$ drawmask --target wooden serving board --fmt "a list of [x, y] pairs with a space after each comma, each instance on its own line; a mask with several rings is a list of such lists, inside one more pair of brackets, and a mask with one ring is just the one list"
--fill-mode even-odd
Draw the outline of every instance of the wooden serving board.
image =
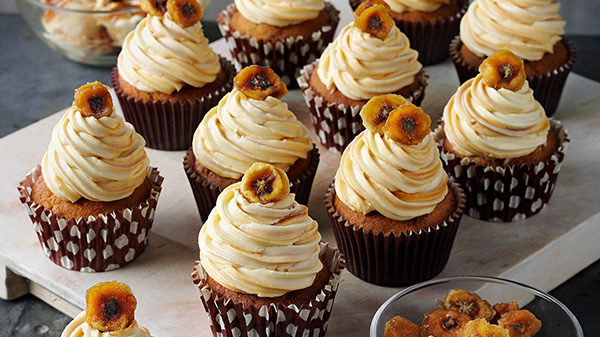
[[[43, 254], [30, 221], [18, 198], [16, 187], [19, 181], [40, 162], [49, 142], [52, 129], [62, 114], [62, 110], [0, 140], [0, 242], [0, 297], [11, 300], [29, 291], [73, 317], [83, 308], [86, 289], [100, 281], [117, 280], [129, 283], [138, 299], [137, 320], [156, 336], [211, 336], [207, 318], [191, 280], [192, 265], [198, 257], [197, 235], [202, 224], [188, 182], [182, 167], [183, 151], [169, 152], [147, 149], [152, 165], [158, 167], [165, 178], [148, 247], [145, 253], [129, 265], [111, 272], [91, 274], [68, 271], [54, 264]], [[537, 215], [527, 220], [511, 223], [489, 223], [463, 217], [448, 265], [440, 276], [461, 275], [479, 275], [498, 276], [520, 281], [546, 291], [552, 289], [600, 257], [600, 176], [598, 172], [600, 165], [600, 84], [571, 73], [556, 117], [562, 120], [572, 140], [550, 204]], [[372, 315], [384, 301], [401, 289], [376, 286], [363, 282], [345, 270], [329, 324], [328, 336], [367, 336]], [[313, 187], [309, 207], [311, 216], [318, 221], [324, 240], [335, 243], [322, 198], [337, 169], [339, 156], [320, 147], [321, 161]], [[436, 121], [459, 83], [453, 65], [448, 61], [443, 64], [425, 68], [431, 79], [422, 108]], [[293, 90], [286, 97], [290, 108], [309, 126], [308, 110], [299, 90]], [[336, 4], [342, 11], [342, 24], [349, 21], [350, 8], [344, 3]], [[213, 43], [214, 49], [225, 55], [225, 41]]]

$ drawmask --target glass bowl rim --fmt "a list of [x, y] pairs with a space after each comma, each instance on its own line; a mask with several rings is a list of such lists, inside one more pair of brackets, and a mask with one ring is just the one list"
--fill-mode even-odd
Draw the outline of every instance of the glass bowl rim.
[[371, 320], [369, 335], [371, 337], [376, 337], [377, 323], [380, 319], [385, 309], [395, 300], [411, 292], [434, 285], [455, 281], [465, 280], [468, 281], [478, 281], [498, 283], [508, 285], [524, 288], [535, 295], [543, 298], [548, 301], [553, 303], [565, 312], [573, 324], [577, 333], [577, 336], [584, 336], [582, 328], [575, 315], [564, 304], [554, 297], [544, 292], [533, 287], [520, 282], [498, 277], [488, 276], [464, 275], [466, 276], [455, 276], [433, 279], [410, 286], [389, 297], [378, 309]]
[[52, 10], [81, 14], [114, 14], [125, 13], [144, 12], [138, 7], [130, 7], [111, 10], [88, 10], [67, 8], [54, 6], [42, 3], [40, 0], [14, 0], [17, 2], [26, 2], [32, 5]]

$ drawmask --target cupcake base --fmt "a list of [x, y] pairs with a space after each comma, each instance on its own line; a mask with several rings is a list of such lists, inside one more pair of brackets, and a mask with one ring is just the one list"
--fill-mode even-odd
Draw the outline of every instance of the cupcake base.
[[[184, 157], [183, 164], [184, 169], [193, 192], [194, 196], [202, 221], [206, 221], [210, 213], [216, 204], [216, 201], [219, 195], [227, 186], [217, 185], [212, 183], [195, 171], [195, 157], [192, 148], [189, 148]], [[308, 154], [309, 166], [307, 170], [303, 172], [300, 176], [294, 179], [290, 179], [290, 192], [295, 194], [296, 201], [307, 206], [312, 185], [318, 166], [320, 159], [320, 155], [316, 146]]]
[[298, 77], [300, 69], [305, 65], [312, 62], [318, 58], [327, 46], [333, 39], [340, 18], [339, 11], [331, 4], [325, 1], [325, 10], [329, 13], [330, 23], [321, 27], [310, 35], [304, 36], [290, 36], [282, 39], [264, 40], [255, 38], [232, 29], [230, 23], [237, 10], [233, 3], [218, 15], [217, 22], [220, 30], [228, 44], [231, 54], [239, 69], [254, 64], [271, 67], [289, 88], [295, 88], [297, 84], [294, 79]]
[[[574, 44], [569, 40], [565, 38], [560, 42], [567, 48], [568, 57], [566, 61], [559, 67], [545, 73], [526, 76], [530, 87], [533, 89], [534, 97], [544, 108], [547, 116], [552, 116], [555, 112], [558, 106], [560, 99], [567, 77], [574, 65], [576, 58], [576, 50]], [[471, 64], [464, 60], [460, 52], [463, 44], [459, 36], [456, 36], [452, 41], [449, 48], [450, 55], [458, 74], [459, 78], [461, 84], [474, 77], [479, 73], [478, 69], [478, 65]]]
[[[457, 12], [447, 17], [429, 18], [421, 20], [410, 20], [402, 19], [400, 14], [391, 13], [397, 26], [409, 39], [411, 48], [419, 51], [419, 62], [425, 66], [439, 63], [448, 58], [449, 54], [448, 47], [451, 41], [459, 32], [460, 21], [468, 9], [468, 0], [458, 0], [457, 5], [459, 8]], [[352, 9], [354, 10], [365, 0], [349, 0]]]
[[[342, 153], [345, 148], [364, 128], [360, 114], [360, 110], [364, 104], [347, 106], [343, 104], [335, 102], [330, 102], [316, 91], [311, 85], [310, 80], [313, 73], [318, 65], [318, 60], [307, 65], [301, 70], [300, 75], [297, 79], [299, 85], [310, 111], [312, 123], [319, 139], [322, 144], [331, 151], [338, 153]], [[420, 86], [409, 95], [404, 97], [415, 105], [420, 105], [423, 99], [428, 77], [422, 71], [416, 76]]]
[[28, 213], [44, 253], [54, 263], [67, 269], [85, 272], [102, 272], [116, 269], [134, 260], [145, 250], [148, 240], [148, 235], [151, 229], [163, 179], [156, 168], [148, 168], [148, 179], [152, 185], [149, 197], [143, 202], [133, 207], [113, 211], [109, 213], [75, 219], [58, 216], [32, 200], [31, 192], [36, 181], [42, 176], [41, 166], [37, 166], [20, 184], [18, 188], [20, 199]]
[[466, 197], [457, 182], [449, 180], [449, 192], [454, 194], [456, 201], [456, 210], [444, 221], [416, 231], [412, 231], [398, 235], [391, 232], [386, 233], [382, 231], [376, 232], [371, 229], [367, 230], [345, 219], [335, 208], [335, 189], [332, 183], [324, 198], [325, 203], [339, 249], [346, 258], [348, 270], [361, 279], [367, 282], [384, 286], [405, 286], [433, 278], [441, 272], [447, 263], [463, 212]]
[[324, 264], [324, 268], [328, 268], [331, 274], [329, 280], [319, 293], [307, 304], [289, 304], [273, 303], [260, 306], [246, 305], [218, 295], [211, 288], [208, 284], [208, 275], [197, 261], [192, 275], [193, 282], [197, 288], [201, 300], [210, 320], [211, 329], [214, 336], [243, 337], [301, 336], [324, 336], [327, 330], [327, 323], [331, 313], [340, 281], [340, 274], [344, 267], [344, 260], [336, 249], [331, 248], [328, 243], [321, 243], [320, 257]]
[[234, 66], [222, 56], [220, 60], [222, 72], [224, 76], [223, 85], [219, 85], [200, 97], [176, 99], [160, 99], [156, 100], [149, 98], [150, 94], [144, 93], [144, 99], [130, 94], [121, 86], [117, 67], [113, 68], [111, 75], [111, 82], [121, 106], [125, 119], [132, 124], [135, 128], [144, 138], [148, 147], [161, 150], [184, 150], [191, 145], [194, 132], [206, 113], [213, 107], [217, 105], [220, 99], [233, 88], [233, 79], [236, 74]]
[[445, 149], [444, 144], [443, 123], [433, 132], [445, 170], [463, 186], [467, 195], [465, 213], [474, 218], [487, 221], [505, 222], [522, 220], [538, 213], [546, 206], [551, 197], [568, 145], [570, 141], [564, 128], [560, 122], [551, 118], [550, 132], [555, 132], [559, 140], [559, 145], [556, 151], [545, 160], [535, 163], [524, 163], [517, 165], [492, 166], [479, 164], [467, 157], [463, 158]]

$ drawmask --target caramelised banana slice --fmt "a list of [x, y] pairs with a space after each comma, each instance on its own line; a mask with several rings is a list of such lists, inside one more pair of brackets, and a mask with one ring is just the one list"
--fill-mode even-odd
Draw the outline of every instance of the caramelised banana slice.
[[271, 68], [254, 65], [243, 68], [234, 79], [234, 83], [237, 89], [249, 98], [257, 100], [264, 100], [270, 96], [277, 98], [281, 98], [287, 94], [287, 88], [280, 78]]
[[167, 11], [167, 0], [141, 0], [140, 5], [143, 11], [152, 16], [163, 16]]
[[109, 88], [98, 81], [88, 83], [76, 89], [74, 97], [73, 105], [81, 112], [84, 117], [94, 117], [99, 118], [111, 115], [114, 109], [114, 108], [111, 96], [109, 92]]
[[367, 33], [376, 38], [383, 40], [388, 36], [391, 30], [396, 25], [388, 10], [384, 5], [376, 4], [364, 9], [356, 18], [353, 25], [363, 32]]
[[358, 6], [354, 12], [354, 18], [357, 19], [363, 11], [375, 5], [381, 5], [385, 7], [387, 11], [391, 11], [391, 9], [389, 5], [383, 0], [368, 0], [363, 2]]
[[166, 8], [172, 20], [181, 26], [185, 28], [191, 26], [195, 24], [202, 18], [203, 14], [203, 9], [197, 0], [167, 0]]
[[360, 113], [364, 126], [371, 131], [377, 133], [383, 133], [386, 122], [391, 112], [398, 107], [410, 104], [403, 96], [392, 94], [377, 96], [370, 99], [363, 107]]
[[461, 329], [470, 321], [470, 317], [464, 314], [455, 311], [443, 309], [434, 309], [425, 314], [424, 320], [421, 325], [421, 335], [424, 336], [447, 337], [461, 337]]
[[527, 310], [515, 310], [504, 313], [498, 321], [498, 325], [508, 330], [510, 337], [530, 337], [535, 335], [541, 328], [541, 321], [536, 318], [532, 313]]
[[256, 162], [246, 172], [241, 181], [241, 192], [244, 197], [251, 202], [264, 203], [275, 202], [284, 199], [289, 193], [290, 189], [288, 177], [284, 171], [269, 164]]
[[510, 337], [507, 330], [499, 326], [491, 324], [484, 319], [480, 318], [469, 322], [464, 326], [461, 337]]
[[392, 139], [406, 145], [415, 145], [420, 143], [431, 131], [430, 127], [431, 121], [430, 117], [420, 108], [411, 103], [406, 105], [398, 107], [391, 112], [386, 122], [384, 129], [385, 134]]
[[479, 72], [482, 74], [485, 84], [496, 89], [504, 88], [513, 91], [519, 90], [523, 85], [526, 79], [523, 60], [508, 50], [501, 50], [484, 60], [479, 67]]
[[113, 281], [107, 282], [99, 283], [87, 290], [86, 295], [86, 321], [90, 327], [99, 331], [106, 332], [122, 330], [128, 327], [135, 319], [135, 311], [137, 302], [129, 286], [123, 283]]
[[444, 297], [444, 307], [449, 310], [454, 310], [465, 314], [469, 316], [473, 319], [482, 318], [488, 321], [491, 321], [494, 315], [494, 311], [491, 305], [486, 301], [482, 299], [479, 295], [460, 289], [453, 289]]

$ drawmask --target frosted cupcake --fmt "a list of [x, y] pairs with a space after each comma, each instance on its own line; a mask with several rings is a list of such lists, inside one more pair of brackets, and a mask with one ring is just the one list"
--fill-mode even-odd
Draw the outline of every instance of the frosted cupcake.
[[77, 89], [72, 107], [67, 111], [54, 128], [51, 141], [40, 165], [19, 185], [20, 199], [28, 212], [44, 252], [53, 262], [65, 268], [80, 271], [103, 271], [117, 268], [133, 260], [144, 251], [161, 188], [162, 179], [155, 168], [151, 168], [144, 148], [145, 142], [132, 126], [115, 113], [108, 87], [94, 81]]
[[[213, 335], [219, 336], [227, 331], [236, 331], [238, 336], [273, 336], [278, 331], [289, 331], [293, 327], [293, 335], [307, 335], [316, 331], [324, 334], [338, 287], [343, 263], [339, 253], [321, 240], [317, 222], [309, 217], [307, 207], [297, 203], [289, 189], [289, 182], [284, 171], [269, 164], [255, 163], [248, 170], [241, 181], [226, 188], [220, 195], [214, 208], [199, 234], [200, 260], [194, 268], [193, 279], [205, 308], [210, 318]], [[319, 313], [306, 316], [306, 312]]]
[[208, 110], [212, 108], [231, 88], [235, 70], [229, 62], [217, 54], [210, 48], [208, 40], [204, 35], [200, 21], [203, 10], [196, 0], [169, 0], [165, 2], [155, 2], [151, 0], [143, 0], [142, 7], [148, 14], [125, 39], [117, 64], [110, 76], [126, 120], [133, 124], [146, 140], [149, 147], [165, 150], [183, 150], [190, 146], [194, 130]]
[[60, 337], [152, 337], [148, 329], [139, 325], [135, 319], [135, 312], [137, 305], [137, 301], [129, 286], [123, 283], [114, 281], [99, 283], [89, 289], [86, 293], [86, 310], [77, 315], [65, 328]]
[[477, 69], [484, 59], [501, 50], [508, 50], [524, 60], [525, 70], [530, 87], [533, 89], [535, 98], [540, 102], [549, 116], [555, 112], [567, 77], [574, 64], [576, 55], [574, 44], [563, 37], [565, 23], [559, 14], [560, 4], [553, 0], [476, 0], [471, 5], [460, 24], [460, 37], [455, 38], [450, 47], [450, 53], [457, 70], [461, 83], [477, 75]]
[[351, 140], [364, 129], [359, 114], [360, 110], [370, 98], [380, 95], [393, 93], [400, 94], [418, 106], [423, 98], [427, 82], [421, 65], [418, 61], [418, 52], [410, 48], [409, 40], [394, 24], [387, 7], [378, 4], [368, 7], [366, 3], [355, 11], [355, 21], [343, 28], [339, 35], [325, 50], [318, 61], [304, 67], [298, 81], [310, 110], [313, 124], [321, 143], [331, 150], [341, 153]]
[[296, 86], [295, 79], [303, 66], [314, 61], [333, 38], [339, 21], [339, 13], [331, 3], [320, 0], [236, 0], [217, 16], [217, 22], [222, 33], [228, 44], [232, 57], [238, 65], [238, 69], [255, 64], [272, 68], [282, 79], [285, 84], [292, 87]]
[[325, 195], [325, 205], [332, 223], [338, 247], [347, 260], [348, 269], [358, 277], [368, 282], [388, 286], [397, 286], [411, 284], [432, 278], [441, 272], [447, 263], [464, 206], [464, 194], [458, 184], [449, 180], [440, 160], [438, 150], [430, 133], [430, 118], [422, 110], [397, 95], [385, 95], [373, 98], [362, 108], [361, 113], [366, 129], [351, 142], [343, 153], [333, 184]]
[[464, 186], [467, 197], [467, 212], [470, 216], [484, 220], [507, 221], [523, 219], [539, 212], [549, 202], [569, 141], [566, 131], [557, 120], [547, 118], [543, 108], [536, 100], [526, 78], [523, 61], [509, 51], [500, 51], [484, 61], [480, 67], [480, 74], [464, 83], [446, 105], [443, 116], [443, 127], [436, 129], [436, 138], [446, 170]]
[[212, 209], [220, 192], [233, 183], [239, 182], [246, 170], [255, 162], [267, 162], [284, 170], [289, 177], [291, 188], [299, 202], [303, 204], [307, 203], [319, 160], [318, 151], [310, 139], [309, 130], [303, 125], [280, 99], [287, 93], [287, 89], [280, 79], [271, 69], [258, 66], [250, 66], [241, 71], [235, 78], [236, 88], [222, 99], [217, 106], [209, 111], [195, 132], [192, 147], [188, 151], [184, 159], [184, 168], [191, 184], [201, 217], [205, 221]]

